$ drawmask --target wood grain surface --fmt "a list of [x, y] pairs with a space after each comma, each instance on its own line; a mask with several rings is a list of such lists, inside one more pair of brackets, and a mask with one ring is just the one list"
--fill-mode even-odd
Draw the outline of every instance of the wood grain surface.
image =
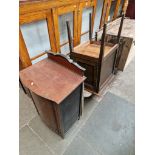
[[[59, 104], [74, 90], [85, 80], [85, 77], [78, 74], [72, 70], [66, 65], [66, 66], [61, 65], [59, 62], [53, 61], [51, 59], [47, 58], [21, 71], [20, 72], [20, 78], [23, 84], [33, 92], [36, 94]], [[71, 63], [69, 62], [65, 61], [68, 63]]]

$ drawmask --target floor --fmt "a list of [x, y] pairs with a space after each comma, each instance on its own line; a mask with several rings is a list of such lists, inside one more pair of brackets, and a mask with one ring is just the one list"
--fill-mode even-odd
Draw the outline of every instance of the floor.
[[[30, 98], [25, 95], [21, 89], [20, 91], [20, 99], [19, 103], [20, 109], [20, 115], [19, 119], [20, 129], [20, 155], [61, 155], [65, 154], [66, 155], [71, 154], [68, 152], [72, 152], [72, 155], [87, 151], [85, 150], [86, 148], [89, 155], [93, 154], [95, 155], [100, 154], [105, 155], [102, 153], [97, 152], [89, 146], [89, 142], [86, 137], [85, 141], [82, 137], [78, 136], [80, 132], [91, 116], [93, 112], [103, 98], [107, 92], [109, 92], [124, 99], [130, 103], [130, 104], [134, 104], [135, 100], [134, 81], [134, 67], [135, 63], [134, 56], [134, 46], [133, 46], [130, 53], [124, 72], [119, 72], [115, 80], [107, 89], [100, 93], [100, 96], [94, 96], [90, 99], [85, 100], [85, 105], [83, 115], [81, 119], [75, 123], [66, 136], [65, 139], [62, 139], [46, 127], [40, 119]], [[80, 149], [76, 150], [76, 146], [80, 146]], [[105, 154], [108, 155], [110, 154]]]

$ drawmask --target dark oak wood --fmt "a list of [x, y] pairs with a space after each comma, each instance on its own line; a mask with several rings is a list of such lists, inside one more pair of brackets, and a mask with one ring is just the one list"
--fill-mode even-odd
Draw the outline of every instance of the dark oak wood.
[[[110, 29], [114, 27], [116, 26], [114, 25], [110, 24], [115, 22], [116, 24], [118, 21], [118, 25], [117, 23], [118, 26], [119, 24], [118, 29], [115, 30], [115, 33], [116, 34], [115, 37], [109, 36], [111, 35], [106, 35], [106, 41], [109, 42], [118, 44], [119, 48], [117, 49], [116, 56], [114, 62], [114, 71], [113, 69], [114, 74], [116, 74], [119, 68], [118, 65], [119, 67], [120, 58], [122, 57], [122, 53], [123, 47], [122, 49], [123, 43], [121, 37], [122, 30], [124, 21], [124, 17], [125, 17], [124, 13], [122, 13], [121, 17], [118, 18], [113, 21], [108, 23], [109, 30]], [[96, 38], [96, 40], [98, 36], [98, 32], [99, 32], [103, 29], [99, 29], [101, 30], [97, 31]], [[117, 32], [118, 30], [118, 33], [116, 33]], [[102, 39], [102, 36], [101, 37]]]
[[127, 61], [128, 56], [130, 52], [130, 50], [132, 46], [134, 39], [132, 38], [126, 37], [122, 37], [122, 41], [120, 47], [120, 55], [117, 63], [116, 66], [118, 69], [118, 70], [123, 71], [125, 67], [125, 65]]
[[89, 39], [91, 42], [92, 38], [92, 21], [91, 12], [89, 15]]
[[[118, 48], [118, 44], [116, 42], [115, 44], [111, 43], [105, 42], [106, 32], [106, 26], [108, 25], [104, 24], [104, 26], [101, 41], [94, 41], [91, 36], [92, 31], [91, 30], [91, 14], [89, 17], [90, 22], [89, 23], [89, 37], [90, 41], [77, 46], [72, 50], [71, 49], [70, 54], [74, 61], [75, 61], [79, 64], [86, 69], [85, 74], [85, 75], [87, 78], [85, 81], [85, 88], [96, 93], [98, 93], [105, 83], [105, 82], [113, 73], [114, 65], [116, 54]], [[72, 38], [69, 31], [68, 32], [69, 40], [72, 40]], [[67, 24], [67, 28], [69, 25], [70, 24]]]
[[119, 45], [119, 47], [116, 54], [116, 58], [114, 64], [114, 74], [116, 74], [118, 70], [118, 65], [121, 54], [121, 52], [119, 50], [121, 45], [120, 38], [123, 26], [124, 18], [124, 13], [122, 13], [121, 17], [122, 15], [121, 20], [118, 32], [117, 38], [117, 42]]
[[71, 32], [69, 24], [69, 21], [66, 22], [67, 26], [68, 35], [69, 45], [70, 51], [72, 54], [73, 50], [73, 41], [71, 37]]
[[117, 43], [121, 42], [120, 41], [120, 38], [123, 26], [124, 18], [125, 17], [124, 12], [123, 14], [122, 12], [120, 25], [117, 37]]
[[82, 113], [81, 103], [83, 94], [83, 83], [85, 79], [84, 74], [84, 69], [76, 63], [62, 55], [49, 52], [47, 52], [48, 58], [45, 59], [27, 68], [20, 71], [20, 79], [22, 83], [30, 92], [31, 97], [38, 112], [41, 118], [47, 126], [62, 137], [64, 138], [65, 135], [69, 129], [79, 118]]
[[[134, 35], [134, 30], [135, 30], [134, 26], [135, 21], [130, 19], [124, 19], [124, 22], [121, 35], [120, 38], [118, 58], [116, 64], [117, 69], [121, 71], [123, 71], [124, 70], [127, 59], [130, 52], [130, 50], [133, 44], [135, 36]], [[119, 34], [115, 33], [118, 31], [120, 21], [120, 17], [119, 19], [116, 20], [118, 21], [115, 21], [111, 22], [109, 26], [112, 27], [108, 30], [106, 39], [112, 41], [112, 42], [116, 42], [117, 40], [117, 35]]]

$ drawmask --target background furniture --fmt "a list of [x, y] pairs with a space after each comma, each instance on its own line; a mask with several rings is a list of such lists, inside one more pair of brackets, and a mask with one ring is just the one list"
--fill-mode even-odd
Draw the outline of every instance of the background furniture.
[[[33, 64], [37, 61], [39, 61], [46, 56], [45, 50], [51, 50], [54, 52], [61, 52], [62, 47], [65, 49], [68, 43], [67, 38], [61, 41], [60, 35], [61, 31], [60, 27], [61, 21], [61, 17], [66, 18], [67, 15], [72, 16], [72, 20], [73, 26], [71, 30], [73, 34], [74, 46], [79, 45], [81, 41], [81, 37], [85, 36], [89, 32], [88, 30], [82, 31], [82, 27], [83, 15], [85, 9], [92, 9], [92, 28], [93, 30], [97, 3], [104, 6], [103, 7], [101, 14], [100, 28], [101, 26], [102, 28], [105, 20], [106, 22], [110, 13], [111, 3], [113, 3], [113, 0], [107, 0], [103, 1], [103, 4], [98, 0], [73, 0], [75, 1], [69, 0], [64, 1], [60, 0], [20, 0], [19, 7], [19, 23], [20, 27], [19, 32], [19, 49], [20, 65], [20, 69], [25, 68]], [[34, 32], [35, 31], [30, 31], [23, 33], [22, 27], [29, 27], [29, 26], [33, 27], [35, 23], [41, 24], [36, 27], [42, 31], [46, 31], [49, 38], [45, 38], [40, 33], [40, 41], [37, 45], [45, 44], [41, 41], [49, 40], [48, 49], [44, 49], [44, 45], [41, 49], [36, 49], [37, 47], [34, 48], [34, 43], [33, 45], [35, 56], [34, 53], [31, 57], [31, 52], [29, 49], [28, 45], [33, 43], [33, 41], [38, 39], [30, 40], [29, 44], [27, 43], [25, 34], [31, 38], [30, 35], [35, 36]], [[125, 6], [127, 0], [114, 0], [117, 1], [114, 11], [114, 20], [118, 15], [119, 11], [125, 12]], [[105, 14], [105, 8], [108, 3], [108, 7]], [[97, 17], [100, 18], [99, 14], [97, 12]], [[39, 30], [36, 30], [37, 35]], [[43, 25], [43, 27], [39, 27]], [[103, 19], [106, 18], [106, 20]]]
[[23, 85], [29, 89], [31, 97], [38, 112], [41, 118], [48, 127], [61, 136], [64, 137], [65, 134], [73, 124], [79, 118], [82, 113], [83, 91], [83, 83], [85, 79], [84, 74], [84, 69], [79, 66], [73, 62], [69, 59], [59, 54], [52, 54], [50, 51], [47, 58], [21, 71], [20, 72], [20, 78]]
[[[118, 70], [123, 71], [125, 67], [129, 53], [134, 41], [135, 35], [134, 37], [135, 32], [134, 34], [135, 26], [134, 28], [135, 22], [134, 20], [125, 18], [124, 21], [122, 29], [122, 32], [120, 38], [120, 44], [118, 56], [117, 63], [116, 65]], [[106, 39], [109, 41], [115, 42], [117, 41], [117, 37], [118, 33], [117, 33], [120, 26], [120, 22], [121, 18], [117, 18], [117, 19], [109, 23], [107, 30], [107, 35]], [[102, 33], [101, 29], [97, 32], [98, 34], [98, 38], [101, 38]]]
[[101, 88], [103, 88], [110, 79], [113, 73], [115, 73], [115, 65], [117, 61], [117, 50], [119, 47], [120, 36], [122, 28], [124, 17], [124, 15], [122, 15], [122, 19], [120, 23], [120, 27], [118, 31], [117, 40], [118, 41], [112, 42], [107, 42], [105, 41], [106, 35], [106, 24], [104, 24], [102, 36], [101, 41], [96, 40], [96, 38], [95, 38], [94, 42], [92, 38], [91, 17], [91, 13], [89, 19], [90, 20], [89, 29], [89, 35], [90, 41], [80, 45], [73, 48], [73, 41], [71, 35], [69, 23], [67, 20], [67, 24], [68, 36], [70, 47], [70, 54], [71, 58], [86, 69], [85, 74], [87, 78], [85, 82], [85, 87], [90, 91], [94, 91], [92, 92], [98, 93]]

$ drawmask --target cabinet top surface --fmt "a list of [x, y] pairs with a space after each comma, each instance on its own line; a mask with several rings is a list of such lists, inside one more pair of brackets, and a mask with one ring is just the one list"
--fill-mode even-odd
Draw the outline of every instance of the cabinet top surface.
[[21, 71], [20, 72], [20, 78], [23, 84], [33, 92], [40, 96], [41, 96], [47, 99], [51, 100], [56, 103], [59, 104], [69, 95], [85, 80], [85, 77], [81, 75], [76, 73], [75, 71], [68, 68], [64, 65], [62, 65], [59, 63], [48, 58], [45, 59]]
[[[78, 54], [85, 55], [90, 57], [97, 58], [98, 60], [100, 52], [100, 47], [101, 45], [94, 44], [90, 44], [90, 42], [86, 42], [86, 43], [81, 44], [78, 46], [74, 48], [74, 52]], [[113, 50], [114, 44], [113, 46], [111, 45], [105, 45], [104, 50], [105, 50], [104, 53], [104, 57], [106, 57], [110, 52], [112, 48]]]

